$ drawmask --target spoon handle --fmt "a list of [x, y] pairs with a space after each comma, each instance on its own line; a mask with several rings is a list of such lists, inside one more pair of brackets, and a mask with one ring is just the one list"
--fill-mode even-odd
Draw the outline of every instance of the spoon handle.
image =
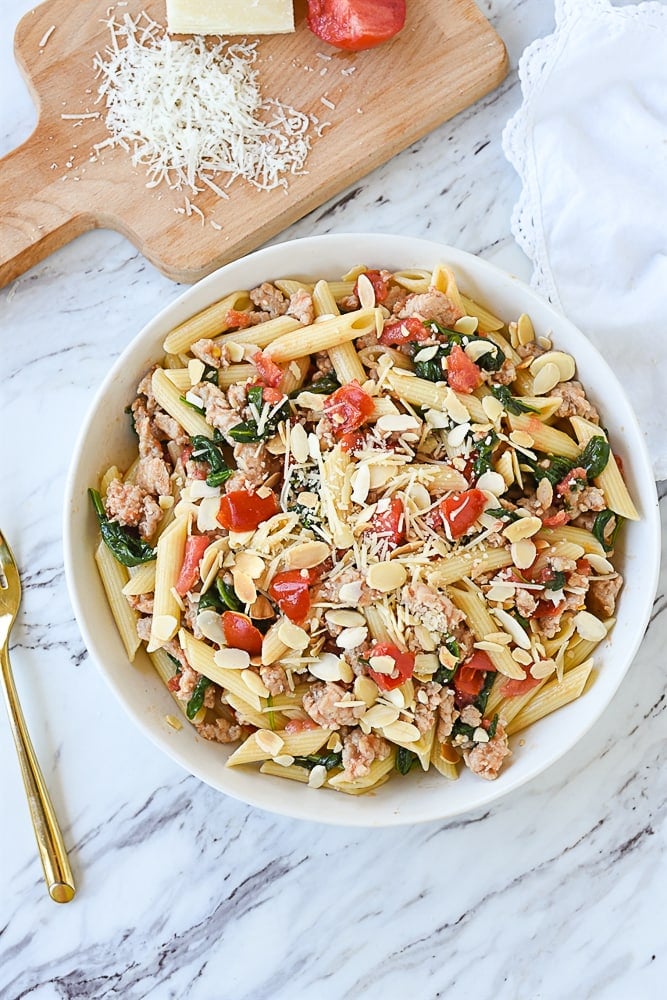
[[69, 902], [75, 895], [75, 887], [69, 861], [53, 806], [30, 739], [12, 675], [6, 641], [0, 648], [0, 661], [3, 689], [11, 728], [16, 748], [38, 848], [49, 893], [53, 900], [60, 903]]

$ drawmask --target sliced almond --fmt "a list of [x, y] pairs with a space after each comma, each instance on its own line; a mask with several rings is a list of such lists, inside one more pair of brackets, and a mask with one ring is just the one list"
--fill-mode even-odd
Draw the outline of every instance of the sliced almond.
[[533, 394], [537, 396], [545, 395], [551, 391], [561, 380], [559, 368], [554, 364], [549, 362], [542, 368], [534, 379]]
[[428, 509], [431, 505], [431, 498], [429, 493], [425, 486], [419, 483], [413, 483], [410, 487], [409, 492], [407, 495], [419, 512]]
[[221, 647], [227, 645], [222, 624], [222, 619], [220, 614], [212, 609], [206, 609], [198, 613], [196, 621], [199, 630], [203, 636]]
[[519, 647], [525, 650], [529, 650], [531, 646], [530, 638], [520, 624], [508, 613], [502, 609], [496, 608], [492, 608], [491, 613]]
[[362, 273], [357, 277], [357, 294], [361, 308], [366, 309], [371, 309], [375, 307], [376, 303], [376, 297], [374, 288], [372, 283], [366, 274]]
[[239, 571], [246, 573], [254, 580], [259, 579], [265, 571], [265, 565], [263, 559], [259, 556], [255, 554], [244, 552], [236, 554], [235, 561], [235, 565]]
[[457, 320], [454, 325], [455, 331], [468, 335], [472, 335], [477, 331], [479, 323], [478, 317], [474, 316], [464, 315]]
[[369, 657], [369, 664], [371, 669], [376, 673], [386, 675], [391, 675], [397, 667], [395, 661], [392, 656], [384, 655], [378, 655]]
[[577, 613], [573, 619], [577, 633], [585, 640], [597, 642], [605, 638], [607, 634], [606, 628], [603, 622], [594, 615], [589, 612], [584, 610]]
[[480, 726], [475, 729], [473, 733], [473, 741], [479, 743], [484, 743], [489, 742], [489, 737], [488, 733], [484, 728]]
[[255, 740], [260, 750], [268, 754], [274, 758], [279, 755], [281, 750], [284, 746], [284, 741], [277, 733], [264, 729], [258, 729], [255, 733]]
[[530, 318], [526, 313], [521, 314], [517, 322], [517, 336], [518, 344], [523, 346], [534, 341], [535, 337], [534, 327]]
[[402, 721], [396, 721], [389, 725], [383, 727], [383, 735], [392, 742], [396, 742], [400, 744], [407, 743], [414, 743], [418, 742], [421, 736], [419, 729], [413, 724]]
[[295, 401], [298, 406], [316, 412], [322, 411], [327, 397], [323, 394], [314, 393], [309, 391], [303, 391], [297, 396]]
[[485, 639], [474, 643], [474, 648], [488, 652], [502, 653], [505, 645]]
[[290, 569], [309, 569], [317, 566], [330, 556], [331, 552], [330, 546], [326, 543], [321, 541], [306, 541], [306, 542], [298, 544], [286, 551], [285, 558], [285, 564]]
[[552, 504], [553, 498], [553, 487], [549, 480], [545, 477], [543, 477], [538, 484], [536, 491], [536, 495], [539, 502], [545, 510]]
[[165, 614], [154, 616], [152, 620], [151, 633], [151, 640], [156, 640], [159, 642], [166, 642], [173, 638], [178, 628], [178, 621], [176, 617], [172, 615]]
[[414, 632], [415, 638], [421, 647], [427, 652], [432, 652], [436, 650], [437, 644], [433, 634], [426, 629], [423, 625], [418, 624], [414, 626]]
[[242, 679], [247, 687], [251, 692], [259, 697], [268, 698], [270, 693], [260, 676], [251, 669], [244, 669], [241, 674]]
[[291, 452], [297, 463], [302, 464], [307, 462], [309, 458], [309, 453], [308, 436], [302, 424], [296, 423], [291, 427], [289, 439]]
[[257, 597], [257, 593], [254, 581], [250, 575], [234, 567], [232, 570], [234, 589], [240, 601], [246, 604], [252, 604]]
[[506, 488], [505, 482], [502, 476], [497, 472], [489, 470], [483, 473], [476, 482], [476, 488], [485, 492], [489, 492], [496, 497], [500, 496], [505, 492]]
[[351, 497], [352, 502], [361, 505], [365, 504], [371, 485], [371, 474], [369, 465], [366, 463], [362, 463], [357, 466], [352, 475], [351, 480], [351, 484], [352, 488]]
[[516, 648], [511, 651], [512, 658], [517, 662], [524, 666], [530, 665], [533, 661], [532, 655], [524, 649], [520, 648]]
[[193, 358], [188, 363], [188, 373], [192, 387], [200, 382], [205, 371], [205, 364], [199, 359]]
[[487, 354], [493, 353], [495, 355], [497, 351], [496, 345], [490, 341], [475, 341], [466, 345], [464, 349], [465, 353], [473, 362], [477, 362], [481, 358]]
[[382, 488], [395, 477], [397, 470], [396, 464], [382, 463], [378, 463], [369, 466], [370, 480], [370, 489], [374, 490]]
[[433, 359], [438, 352], [438, 345], [436, 344], [420, 349], [414, 356], [413, 361], [418, 362], [425, 362]]
[[345, 628], [336, 638], [336, 644], [340, 649], [349, 650], [357, 648], [365, 642], [368, 636], [368, 628], [365, 626], [357, 626], [350, 628]]
[[422, 423], [411, 414], [383, 414], [376, 422], [376, 426], [381, 432], [388, 433], [403, 433], [409, 431], [419, 431]]
[[239, 649], [225, 647], [214, 652], [214, 661], [216, 665], [224, 669], [244, 670], [249, 667], [250, 661], [250, 657], [247, 651]]
[[362, 590], [362, 583], [360, 580], [343, 584], [340, 586], [338, 596], [341, 603], [349, 605], [355, 605], [359, 600]]
[[459, 448], [464, 442], [471, 429], [471, 426], [469, 422], [464, 422], [453, 428], [447, 435], [447, 443], [453, 448]]
[[325, 653], [319, 657], [319, 659], [309, 665], [309, 672], [318, 679], [327, 682], [334, 682], [342, 680], [342, 665], [344, 661], [339, 657], [332, 653]]
[[489, 394], [484, 396], [482, 399], [482, 406], [487, 416], [494, 424], [498, 422], [504, 412], [503, 404], [494, 396]]
[[587, 553], [586, 558], [593, 570], [600, 575], [606, 575], [614, 572], [614, 567], [606, 558], [596, 553]]
[[432, 674], [436, 672], [439, 666], [438, 655], [434, 652], [419, 653], [415, 657], [415, 672], [418, 674]]
[[574, 377], [576, 369], [574, 358], [570, 355], [561, 351], [550, 351], [537, 357], [533, 360], [530, 366], [530, 372], [535, 377], [549, 364], [553, 364], [558, 368], [560, 377], [558, 381], [568, 381]]
[[486, 600], [503, 602], [512, 599], [515, 593], [515, 586], [509, 583], [499, 582], [493, 584], [486, 593]]
[[510, 547], [513, 563], [519, 569], [528, 569], [532, 564], [536, 558], [537, 552], [535, 545], [530, 538], [524, 538], [517, 541], [513, 542]]
[[369, 726], [376, 729], [386, 727], [398, 721], [399, 717], [399, 709], [392, 706], [381, 704], [375, 704], [362, 717], [365, 723]]
[[527, 517], [522, 517], [506, 526], [502, 532], [503, 536], [510, 542], [514, 542], [531, 537], [541, 530], [542, 524], [540, 518], [530, 515]]
[[453, 390], [448, 389], [445, 399], [445, 407], [450, 417], [456, 423], [464, 423], [470, 421], [470, 414], [466, 407], [459, 399]]
[[302, 628], [285, 618], [278, 627], [277, 634], [279, 640], [291, 649], [298, 650], [303, 650], [308, 645], [309, 637], [307, 632]]
[[345, 628], [359, 626], [366, 626], [366, 621], [364, 616], [361, 612], [345, 609], [332, 609], [325, 612], [325, 618], [328, 623]]
[[407, 572], [404, 566], [398, 562], [380, 562], [371, 565], [368, 569], [366, 577], [366, 581], [371, 588], [387, 593], [397, 589], [403, 585], [407, 578]]
[[317, 764], [311, 769], [308, 776], [308, 787], [316, 789], [322, 787], [325, 783], [327, 779], [327, 772], [325, 766], [321, 764]]
[[360, 675], [355, 679], [353, 690], [355, 698], [364, 702], [368, 708], [376, 702], [379, 691], [377, 684], [369, 677], [365, 675]]
[[509, 438], [512, 443], [521, 448], [530, 449], [534, 446], [534, 438], [528, 433], [521, 430], [517, 430], [510, 433]]
[[556, 662], [552, 659], [546, 659], [535, 662], [530, 668], [530, 674], [536, 679], [543, 679], [551, 675], [556, 669]]

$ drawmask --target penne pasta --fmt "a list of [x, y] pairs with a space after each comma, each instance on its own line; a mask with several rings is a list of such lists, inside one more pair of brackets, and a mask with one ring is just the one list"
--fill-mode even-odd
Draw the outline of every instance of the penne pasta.
[[151, 379], [152, 390], [157, 403], [172, 417], [178, 422], [189, 435], [201, 435], [213, 438], [214, 430], [207, 422], [204, 415], [194, 409], [181, 399], [182, 394], [163, 369], [156, 368]]
[[155, 588], [156, 566], [155, 560], [141, 564], [130, 573], [130, 578], [122, 589], [123, 596], [138, 596], [153, 592]]
[[[498, 624], [492, 617], [477, 590], [467, 591], [452, 587], [449, 590], [449, 595], [454, 604], [465, 614], [467, 623], [477, 641], [483, 641], [491, 633], [499, 631]], [[497, 670], [506, 676], [515, 679], [524, 679], [525, 671], [512, 657], [507, 647], [500, 647], [496, 650], [487, 650], [487, 654]]]
[[274, 362], [283, 363], [310, 354], [325, 350], [367, 335], [376, 329], [376, 317], [374, 309], [362, 309], [346, 314], [332, 317], [306, 327], [300, 327], [300, 337], [294, 337], [287, 333], [272, 341], [268, 346], [267, 353]]
[[211, 338], [227, 329], [228, 325], [227, 317], [229, 310], [244, 311], [252, 306], [247, 291], [236, 291], [231, 293], [181, 324], [168, 334], [164, 342], [164, 350], [171, 354], [178, 354], [189, 349], [193, 343], [201, 339]]
[[251, 734], [245, 741], [228, 759], [226, 763], [227, 767], [267, 760], [279, 755], [286, 755], [304, 757], [317, 753], [324, 746], [331, 734], [331, 730], [319, 729], [311, 729], [296, 733], [289, 733], [284, 730], [276, 731], [275, 736], [283, 741], [277, 754], [269, 752], [261, 747], [258, 741], [256, 733]]
[[387, 383], [400, 398], [411, 404], [421, 407], [427, 407], [442, 411], [446, 410], [450, 392], [466, 408], [472, 420], [484, 424], [488, 423], [488, 418], [479, 399], [474, 396], [454, 392], [444, 385], [439, 385], [414, 376], [410, 376], [391, 370], [386, 377]]
[[525, 432], [532, 440], [532, 444], [527, 446], [532, 450], [565, 457], [571, 459], [579, 458], [580, 449], [576, 442], [567, 434], [543, 423], [532, 415], [517, 415], [509, 414], [508, 421], [513, 432]]
[[512, 564], [512, 555], [508, 549], [487, 547], [480, 549], [475, 548], [460, 554], [453, 554], [443, 559], [439, 560], [435, 567], [429, 574], [429, 582], [440, 587], [445, 587], [455, 583], [466, 577], [473, 577], [497, 570]]
[[[602, 490], [609, 508], [617, 514], [630, 520], [639, 520], [639, 515], [631, 499], [614, 455], [610, 452], [609, 459], [603, 471], [594, 479], [594, 483]], [[607, 440], [606, 434], [600, 427], [578, 416], [572, 416], [570, 420], [580, 445], [585, 446], [592, 437], [599, 436]]]
[[141, 643], [137, 633], [138, 614], [128, 604], [123, 593], [123, 588], [127, 582], [128, 576], [127, 570], [117, 562], [104, 542], [100, 542], [95, 551], [95, 559], [111, 611], [130, 662], [134, 662], [136, 653]]
[[180, 621], [181, 607], [174, 594], [174, 589], [183, 560], [189, 523], [189, 517], [178, 517], [160, 537], [157, 544], [157, 556], [155, 564], [155, 580], [153, 610], [148, 651], [152, 652], [173, 638], [178, 630]]
[[587, 659], [564, 675], [563, 681], [551, 680], [530, 699], [525, 707], [514, 718], [507, 728], [508, 735], [513, 735], [542, 718], [580, 697], [592, 671], [593, 663], [592, 659]]

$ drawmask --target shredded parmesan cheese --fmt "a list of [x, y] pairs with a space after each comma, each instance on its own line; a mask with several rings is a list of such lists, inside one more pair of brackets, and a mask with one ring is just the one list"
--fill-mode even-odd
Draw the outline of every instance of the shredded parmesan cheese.
[[227, 197], [215, 179], [226, 174], [225, 187], [239, 176], [263, 191], [286, 185], [288, 176], [302, 173], [310, 145], [308, 116], [273, 99], [262, 99], [254, 64], [257, 58], [257, 42], [230, 44], [222, 39], [209, 47], [200, 36], [187, 41], [171, 41], [162, 27], [143, 14], [134, 20], [126, 13], [122, 22], [108, 21], [112, 41], [103, 54], [97, 53], [93, 64], [102, 80], [98, 100], [106, 102], [106, 124], [111, 136], [94, 147], [98, 155], [104, 148], [120, 146], [131, 153], [133, 164], [146, 167], [149, 188], [165, 183], [174, 190], [186, 189], [195, 196], [205, 185], [220, 197]]

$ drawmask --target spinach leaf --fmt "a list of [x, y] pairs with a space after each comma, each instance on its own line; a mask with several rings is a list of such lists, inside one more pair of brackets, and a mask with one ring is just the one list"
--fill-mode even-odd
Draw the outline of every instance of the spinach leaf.
[[474, 702], [475, 708], [476, 706], [483, 716], [496, 675], [496, 671], [487, 671], [485, 677], [482, 689]]
[[295, 398], [303, 392], [308, 392], [316, 394], [324, 394], [328, 395], [340, 388], [340, 383], [334, 371], [325, 375], [321, 378], [304, 386], [298, 388], [291, 392], [289, 398]]
[[[269, 406], [269, 411], [271, 415], [266, 418], [260, 432], [259, 420], [253, 415], [247, 420], [236, 425], [227, 431], [227, 436], [240, 443], [255, 443], [274, 435], [277, 430], [279, 423], [289, 418], [291, 412], [287, 398], [277, 410], [274, 406]], [[247, 401], [260, 418], [264, 406], [262, 386], [251, 386], [247, 391]]]
[[400, 774], [405, 775], [412, 769], [419, 764], [419, 759], [416, 753], [403, 747], [398, 747], [396, 757], [395, 768]]
[[545, 582], [544, 585], [545, 590], [559, 591], [565, 586], [566, 580], [566, 576], [564, 572], [560, 571], [555, 571], [553, 577]]
[[243, 611], [244, 605], [240, 600], [236, 594], [233, 587], [225, 582], [220, 576], [216, 580], [216, 588], [221, 602], [225, 609], [238, 612]]
[[[435, 383], [445, 381], [445, 375], [442, 360], [449, 354], [450, 349], [443, 347], [439, 347], [435, 355], [428, 360], [418, 361], [414, 361], [414, 370], [416, 375], [421, 378]], [[421, 344], [417, 344], [418, 351], [413, 351], [413, 354], [417, 354], [423, 348]]]
[[485, 472], [491, 470], [492, 457], [493, 451], [498, 441], [498, 437], [494, 431], [489, 431], [480, 442], [476, 442], [474, 451], [475, 457], [473, 463], [473, 471], [476, 478], [478, 478]]
[[190, 438], [194, 450], [192, 456], [196, 460], [206, 461], [210, 466], [210, 471], [206, 478], [207, 485], [214, 487], [221, 485], [232, 475], [232, 471], [227, 465], [221, 449], [221, 444], [224, 440], [219, 430], [215, 429], [213, 441], [204, 435], [195, 435]]
[[312, 754], [307, 756], [294, 758], [294, 764], [310, 771], [317, 765], [323, 765], [328, 772], [337, 767], [341, 766], [342, 760], [342, 752], [336, 753], [332, 752], [327, 754]]
[[576, 468], [578, 463], [561, 456], [549, 454], [546, 459], [548, 463], [546, 466], [535, 461], [522, 456], [522, 460], [528, 465], [537, 483], [546, 477], [553, 487], [558, 485], [573, 468]]
[[460, 661], [460, 646], [454, 637], [448, 635], [443, 644], [448, 651], [458, 660], [451, 668], [441, 664], [433, 677], [434, 681], [440, 684], [447, 684], [452, 680], [458, 668]]
[[596, 517], [592, 529], [592, 533], [604, 548], [607, 553], [614, 549], [617, 535], [623, 521], [621, 517], [609, 509], [606, 509], [599, 512]]
[[184, 394], [178, 397], [182, 403], [193, 410], [201, 415], [205, 415], [205, 411], [203, 407], [201, 407], [194, 403], [188, 400]]
[[209, 382], [217, 386], [218, 384], [218, 369], [205, 363], [204, 372], [201, 377], [200, 381], [204, 381]]
[[96, 513], [102, 538], [118, 562], [129, 567], [134, 566], [156, 559], [156, 552], [150, 545], [139, 537], [132, 529], [124, 527], [117, 522], [109, 519], [106, 514], [100, 494], [97, 490], [89, 489], [88, 494]]
[[498, 508], [486, 509], [484, 513], [498, 519], [503, 519], [508, 524], [512, 523], [520, 519], [520, 515], [513, 511], [500, 507]]
[[610, 454], [610, 448], [606, 439], [602, 436], [596, 435], [589, 440], [581, 454], [579, 459], [578, 464], [585, 469], [589, 480], [596, 478], [605, 468], [609, 462]]
[[463, 723], [457, 718], [452, 728], [451, 734], [452, 738], [459, 736], [463, 736], [467, 739], [472, 741], [474, 733], [476, 727]]
[[192, 720], [203, 705], [206, 690], [211, 683], [209, 679], [203, 675], [199, 677], [192, 694], [186, 705], [186, 714], [188, 719]]
[[499, 718], [498, 713], [495, 713], [489, 726], [488, 731], [489, 740], [493, 739], [496, 734]]
[[523, 413], [534, 413], [538, 411], [534, 408], [526, 404], [519, 398], [513, 396], [507, 386], [501, 385], [491, 385], [491, 393], [500, 401], [507, 412], [516, 415]]
[[492, 345], [492, 350], [488, 351], [480, 356], [475, 363], [481, 368], [488, 372], [498, 371], [507, 358], [501, 348], [493, 342], [490, 338], [467, 334], [463, 334], [444, 327], [434, 321], [429, 321], [428, 325], [432, 331], [445, 339], [446, 354], [448, 354], [456, 343], [463, 347], [470, 343], [481, 343], [487, 345]]

